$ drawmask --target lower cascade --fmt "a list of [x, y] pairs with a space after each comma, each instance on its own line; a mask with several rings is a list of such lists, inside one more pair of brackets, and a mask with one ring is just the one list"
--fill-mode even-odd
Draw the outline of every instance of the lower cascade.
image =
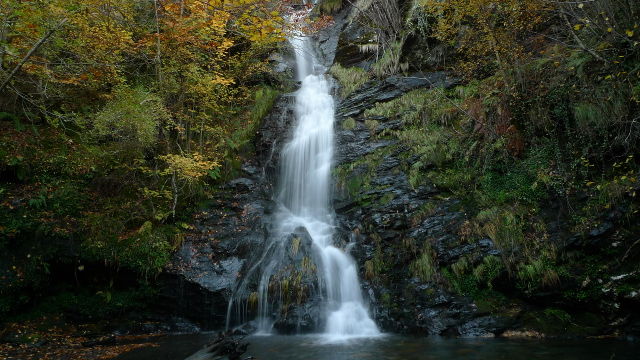
[[[316, 297], [321, 302], [316, 331], [320, 330], [330, 339], [339, 340], [355, 337], [375, 336], [380, 333], [364, 302], [355, 261], [348, 253], [352, 243], [343, 249], [334, 246], [334, 215], [331, 206], [331, 175], [334, 146], [334, 102], [331, 93], [331, 84], [324, 74], [325, 69], [316, 63], [312, 44], [309, 38], [297, 35], [289, 40], [295, 50], [298, 76], [302, 84], [295, 97], [295, 114], [296, 124], [290, 142], [283, 147], [280, 163], [281, 170], [276, 199], [278, 204], [269, 238], [260, 259], [244, 276], [245, 280], [240, 282], [237, 293], [243, 291], [248, 303], [257, 303], [257, 324], [259, 333], [270, 334], [273, 327], [273, 315], [287, 305], [283, 293], [289, 291], [291, 279], [282, 280], [282, 272], [297, 271], [289, 264], [287, 268], [282, 259], [291, 255], [292, 238], [297, 254], [301, 239], [290, 236], [302, 233], [309, 241], [308, 257], [303, 260], [302, 266], [313, 270]], [[257, 279], [257, 291], [249, 295], [247, 289], [247, 278], [253, 277]], [[229, 305], [228, 326], [234, 301], [240, 313], [247, 310], [242, 308], [241, 301], [232, 299]], [[274, 280], [279, 276], [281, 280], [278, 286], [274, 286]]]

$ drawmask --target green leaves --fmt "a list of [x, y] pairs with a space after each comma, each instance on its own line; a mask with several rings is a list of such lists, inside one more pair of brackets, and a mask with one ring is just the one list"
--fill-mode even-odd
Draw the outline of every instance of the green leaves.
[[94, 133], [98, 136], [112, 141], [133, 143], [142, 148], [149, 148], [156, 143], [160, 125], [170, 120], [169, 113], [158, 96], [147, 91], [141, 87], [132, 88], [121, 86], [115, 90], [113, 99], [106, 104], [96, 116], [92, 124]]

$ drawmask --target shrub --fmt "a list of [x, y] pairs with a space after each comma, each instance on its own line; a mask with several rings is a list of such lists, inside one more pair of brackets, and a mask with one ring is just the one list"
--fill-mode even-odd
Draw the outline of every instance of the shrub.
[[157, 139], [158, 127], [163, 121], [167, 121], [170, 117], [160, 98], [141, 87], [131, 88], [122, 86], [115, 90], [113, 99], [106, 104], [96, 116], [93, 122], [94, 133], [98, 136], [120, 142], [134, 142], [145, 148], [154, 145]]
[[346, 130], [352, 130], [356, 127], [356, 123], [354, 119], [350, 117], [342, 121], [342, 128]]

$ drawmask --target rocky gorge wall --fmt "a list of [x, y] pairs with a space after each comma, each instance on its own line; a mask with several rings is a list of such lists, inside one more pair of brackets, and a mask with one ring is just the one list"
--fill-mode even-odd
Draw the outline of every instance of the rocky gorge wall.
[[[553, 289], [526, 292], [516, 286], [513, 276], [493, 262], [505, 254], [490, 236], [466, 237], [467, 227], [472, 217], [459, 199], [427, 178], [421, 178], [416, 187], [411, 178], [411, 167], [419, 160], [405, 144], [389, 134], [405, 125], [397, 116], [373, 115], [365, 111], [380, 103], [389, 102], [417, 89], [450, 89], [460, 82], [442, 71], [388, 77], [365, 82], [347, 96], [340, 96], [337, 88], [336, 144], [334, 205], [337, 230], [335, 242], [345, 248], [354, 241], [353, 251], [375, 321], [384, 331], [420, 335], [478, 336], [522, 335], [549, 336], [623, 334], [632, 336], [640, 331], [640, 319], [636, 309], [640, 300], [639, 291], [618, 291], [618, 284], [639, 274], [612, 269], [600, 278], [601, 303], [573, 308], [564, 294], [589, 288], [581, 281], [565, 281]], [[228, 183], [212, 202], [209, 210], [198, 215], [191, 233], [165, 273], [163, 296], [168, 310], [197, 322], [207, 328], [224, 327], [229, 299], [236, 291], [237, 281], [246, 274], [265, 244], [269, 231], [269, 219], [274, 207], [272, 193], [278, 172], [278, 155], [289, 134], [293, 117], [292, 94], [280, 97], [261, 127], [255, 142], [256, 156], [242, 167], [244, 175]], [[276, 329], [283, 333], [310, 332], [322, 326], [319, 316], [322, 301], [312, 291], [314, 279], [301, 270], [298, 283], [285, 291], [292, 299], [277, 316]], [[330, 67], [335, 58], [344, 66], [368, 67], [366, 59], [354, 51], [355, 44], [366, 42], [367, 32], [349, 20], [349, 8], [337, 15], [335, 25], [317, 35], [325, 66]], [[615, 234], [622, 217], [613, 210], [585, 236], [569, 232], [565, 223], [550, 216], [547, 224], [560, 251], [579, 254], [606, 251]], [[289, 239], [297, 251], [289, 260], [290, 269], [301, 269], [306, 257], [310, 256], [309, 241], [302, 230]], [[496, 273], [486, 285], [453, 273], [463, 261], [468, 267]], [[251, 319], [255, 309], [249, 292], [244, 295], [245, 320]]]

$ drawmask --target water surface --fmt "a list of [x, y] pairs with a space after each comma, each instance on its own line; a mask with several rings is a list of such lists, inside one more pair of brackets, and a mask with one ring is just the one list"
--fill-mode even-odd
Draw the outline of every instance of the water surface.
[[349, 359], [412, 360], [451, 360], [455, 359], [528, 360], [546, 359], [569, 360], [635, 360], [640, 359], [640, 343], [615, 340], [523, 340], [474, 338], [464, 339], [407, 337], [394, 335], [388, 335], [379, 338], [357, 339], [341, 343], [326, 343], [323, 337], [313, 336], [282, 336], [252, 337], [248, 339], [250, 343], [248, 354], [255, 356], [259, 360], [345, 360]]
[[[395, 335], [386, 335], [378, 338], [356, 339], [339, 343], [326, 342], [326, 336], [252, 336], [245, 339], [250, 345], [244, 358], [251, 355], [257, 360], [374, 360], [457, 360], [462, 359], [493, 360], [537, 360], [541, 359], [566, 360], [636, 360], [640, 358], [640, 343], [620, 340], [599, 340], [595, 339], [567, 340], [524, 340], [475, 338], [465, 339], [408, 337]], [[200, 349], [214, 334], [197, 334], [195, 335], [175, 335], [153, 340], [158, 342], [158, 346], [136, 349], [117, 358], [119, 360], [181, 360]]]

